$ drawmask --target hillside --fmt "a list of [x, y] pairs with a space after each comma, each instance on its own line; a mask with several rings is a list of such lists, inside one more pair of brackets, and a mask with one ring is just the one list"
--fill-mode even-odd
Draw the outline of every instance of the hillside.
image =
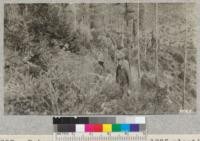
[[[119, 4], [114, 4], [17, 4], [5, 4], [4, 39], [5, 75], [4, 79], [5, 85], [5, 113], [18, 115], [21, 114], [29, 115], [76, 114], [177, 114], [182, 109], [196, 112], [196, 47], [194, 46], [195, 26], [194, 4], [152, 4], [148, 3], [139, 5], [135, 3], [131, 4]], [[130, 93], [125, 94], [116, 80], [116, 71], [118, 64], [115, 57], [117, 49], [123, 44], [123, 51], [130, 67], [131, 76]], [[104, 68], [99, 64], [99, 54], [103, 54]]]

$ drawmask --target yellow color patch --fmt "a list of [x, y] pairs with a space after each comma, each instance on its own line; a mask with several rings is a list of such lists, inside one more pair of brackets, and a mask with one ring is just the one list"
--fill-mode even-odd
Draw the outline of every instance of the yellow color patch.
[[112, 132], [112, 124], [103, 124], [103, 132]]

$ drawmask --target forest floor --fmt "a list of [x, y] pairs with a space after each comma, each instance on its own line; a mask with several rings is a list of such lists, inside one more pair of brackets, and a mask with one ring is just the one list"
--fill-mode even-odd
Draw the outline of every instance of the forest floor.
[[[115, 79], [116, 66], [110, 59], [106, 58], [105, 65], [105, 70], [103, 70], [99, 64], [95, 55], [96, 49], [86, 54], [76, 54], [60, 49], [55, 50], [54, 49], [53, 55], [49, 61], [47, 72], [40, 73], [38, 77], [33, 77], [29, 74], [25, 73], [30, 68], [25, 66], [21, 60], [23, 58], [13, 58], [13, 61], [19, 65], [10, 72], [6, 72], [8, 78], [5, 81], [5, 113], [14, 114], [67, 114], [150, 114], [155, 113], [156, 108], [161, 108], [159, 104], [164, 105], [166, 112], [170, 109], [171, 100], [160, 93], [160, 100], [156, 101], [155, 76], [152, 72], [141, 76], [141, 82], [138, 81], [138, 75], [137, 67], [131, 64], [131, 73], [133, 84], [130, 95], [122, 95], [120, 88]], [[178, 109], [171, 108], [171, 112], [176, 113]], [[161, 92], [165, 93], [165, 88], [160, 88]]]

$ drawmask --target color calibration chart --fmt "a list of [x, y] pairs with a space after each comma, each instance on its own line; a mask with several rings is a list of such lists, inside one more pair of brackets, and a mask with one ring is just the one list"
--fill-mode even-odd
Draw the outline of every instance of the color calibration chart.
[[135, 116], [127, 116], [125, 117], [55, 117], [53, 118], [54, 132], [53, 140], [56, 141], [145, 141], [146, 139], [146, 124], [145, 117], [141, 116], [133, 117]]

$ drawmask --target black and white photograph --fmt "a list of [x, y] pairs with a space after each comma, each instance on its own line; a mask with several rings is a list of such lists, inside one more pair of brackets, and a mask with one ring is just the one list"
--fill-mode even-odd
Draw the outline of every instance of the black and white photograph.
[[197, 96], [196, 87], [197, 48], [195, 44], [196, 26], [195, 3], [35, 3], [25, 4], [20, 3], [16, 4], [4, 4], [4, 114], [9, 115], [91, 115], [95, 114], [102, 115], [141, 115], [180, 114], [182, 110], [191, 113], [195, 113]]

